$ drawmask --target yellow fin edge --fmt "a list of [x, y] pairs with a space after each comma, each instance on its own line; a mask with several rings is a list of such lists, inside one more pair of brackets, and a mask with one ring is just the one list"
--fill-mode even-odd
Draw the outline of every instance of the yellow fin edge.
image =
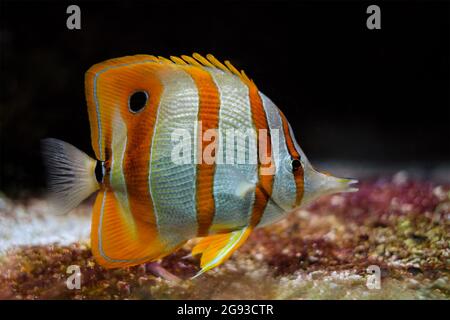
[[192, 279], [197, 277], [207, 271], [218, 266], [227, 260], [232, 254], [235, 251], [245, 242], [251, 233], [253, 228], [247, 227], [240, 230], [224, 234], [215, 235], [203, 238], [192, 250], [192, 255], [196, 255], [201, 254], [201, 259], [200, 263], [201, 269]]

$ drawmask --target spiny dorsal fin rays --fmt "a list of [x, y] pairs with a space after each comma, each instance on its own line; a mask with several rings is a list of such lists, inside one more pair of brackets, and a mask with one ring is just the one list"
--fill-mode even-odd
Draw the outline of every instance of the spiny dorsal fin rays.
[[192, 56], [202, 64], [205, 66], [211, 67], [215, 67], [214, 66], [210, 61], [199, 54], [194, 52]]
[[[205, 65], [210, 66], [215, 67], [220, 69], [226, 72], [231, 73], [238, 76], [239, 77], [245, 82], [254, 84], [254, 82], [247, 76], [243, 70], [242, 69], [240, 73], [228, 60], [224, 62], [225, 64], [226, 65], [223, 64], [211, 54], [207, 54], [206, 59], [197, 53], [192, 54], [194, 57], [202, 63], [205, 59], [208, 63]], [[203, 60], [199, 60], [200, 57]]]
[[191, 57], [190, 56], [182, 55], [181, 58], [189, 64], [192, 65], [200, 67], [202, 67], [202, 66], [198, 61]]
[[224, 62], [225, 64], [232, 73], [240, 77], [241, 77], [241, 73], [231, 64], [229, 60], [225, 60]]
[[175, 63], [181, 65], [186, 65], [187, 63], [182, 59], [178, 57], [174, 56], [170, 56], [170, 59]]
[[156, 57], [150, 56], [159, 62], [164, 63], [182, 65], [190, 65], [201, 68], [206, 67], [214, 68], [219, 69], [225, 72], [230, 73], [239, 77], [244, 83], [249, 84], [254, 84], [253, 80], [250, 79], [243, 70], [240, 71], [231, 64], [229, 60], [225, 60], [224, 63], [221, 62], [211, 54], [208, 54], [204, 57], [197, 53], [193, 53], [192, 56], [182, 55], [180, 57], [174, 56], [170, 56], [170, 59], [160, 56]]
[[158, 56], [158, 59], [163, 62], [171, 64], [174, 63], [174, 62], [164, 57], [160, 56]]

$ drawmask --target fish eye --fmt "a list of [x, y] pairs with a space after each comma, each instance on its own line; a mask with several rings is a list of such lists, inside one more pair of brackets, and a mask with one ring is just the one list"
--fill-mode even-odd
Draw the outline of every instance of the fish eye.
[[297, 171], [301, 166], [301, 161], [298, 159], [292, 159], [291, 163], [293, 171]]
[[130, 95], [128, 103], [129, 105], [129, 110], [133, 113], [137, 113], [141, 111], [145, 106], [148, 100], [148, 93], [145, 91], [137, 91], [133, 93]]

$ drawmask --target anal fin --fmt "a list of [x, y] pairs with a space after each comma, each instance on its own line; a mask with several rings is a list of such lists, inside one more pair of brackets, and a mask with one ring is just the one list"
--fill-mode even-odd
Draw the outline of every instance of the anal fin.
[[171, 253], [185, 242], [169, 247], [159, 238], [156, 226], [146, 221], [132, 217], [134, 223], [130, 223], [130, 218], [126, 217], [123, 206], [119, 202], [113, 191], [109, 190], [101, 190], [97, 196], [93, 211], [93, 220], [91, 234], [91, 245], [93, 254], [97, 262], [105, 268], [111, 268], [126, 267], [140, 264], [161, 258]]
[[224, 234], [213, 235], [204, 238], [192, 249], [192, 255], [196, 255], [201, 254], [201, 259], [200, 263], [201, 269], [193, 278], [195, 278], [207, 271], [221, 264], [229, 258], [233, 252], [239, 248], [244, 243], [251, 233], [252, 229], [251, 227], [246, 227], [242, 229]]

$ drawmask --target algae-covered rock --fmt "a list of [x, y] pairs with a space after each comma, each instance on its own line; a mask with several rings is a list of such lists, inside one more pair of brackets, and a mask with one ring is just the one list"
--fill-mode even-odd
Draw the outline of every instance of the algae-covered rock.
[[[2, 199], [0, 209], [0, 234], [2, 243], [0, 257], [0, 299], [448, 299], [450, 295], [450, 186], [394, 178], [361, 183], [359, 192], [351, 194], [339, 194], [319, 199], [308, 207], [290, 214], [287, 218], [272, 226], [256, 230], [245, 245], [238, 250], [225, 264], [193, 280], [189, 279], [199, 270], [199, 258], [188, 256], [195, 239], [160, 262], [161, 267], [178, 277], [180, 281], [172, 281], [156, 276], [151, 264], [106, 271], [94, 261], [88, 244], [90, 206], [82, 207], [65, 217], [53, 217], [46, 215], [42, 200], [29, 201], [26, 205]], [[72, 265], [78, 266], [81, 274], [80, 289], [69, 289], [66, 284], [68, 277], [67, 268]], [[41, 238], [20, 237], [21, 233], [28, 231]], [[45, 238], [46, 227], [52, 234]], [[68, 228], [73, 223], [79, 223], [76, 228]]]

